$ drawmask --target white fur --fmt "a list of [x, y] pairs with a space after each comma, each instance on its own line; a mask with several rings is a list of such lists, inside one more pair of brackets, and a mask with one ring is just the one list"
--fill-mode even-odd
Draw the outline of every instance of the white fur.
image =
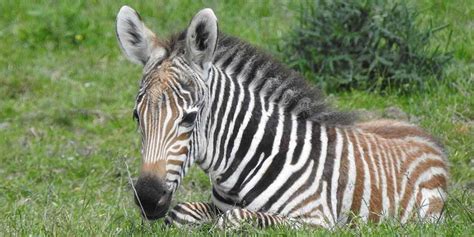
[[[158, 57], [165, 55], [164, 49], [156, 44], [156, 37], [154, 33], [147, 28], [141, 20], [137, 12], [128, 6], [123, 6], [118, 13], [116, 21], [116, 32], [120, 47], [129, 60], [135, 63], [145, 65], [151, 56]], [[139, 43], [132, 44], [135, 40]]]

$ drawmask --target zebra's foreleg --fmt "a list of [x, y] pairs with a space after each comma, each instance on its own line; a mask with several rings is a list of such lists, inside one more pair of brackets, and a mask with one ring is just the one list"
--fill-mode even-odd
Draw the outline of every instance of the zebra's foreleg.
[[292, 228], [297, 229], [301, 227], [301, 223], [293, 219], [277, 215], [261, 212], [250, 211], [245, 209], [233, 209], [225, 212], [218, 218], [217, 223], [217, 227], [221, 229], [232, 229], [239, 228], [245, 225], [249, 225], [256, 226], [262, 228], [272, 227], [279, 226], [286, 226]]
[[167, 216], [165, 219], [165, 224], [170, 225], [180, 226], [187, 225], [197, 225], [207, 223], [213, 221], [221, 212], [215, 205], [211, 203], [195, 202], [187, 202], [178, 204], [169, 211]]

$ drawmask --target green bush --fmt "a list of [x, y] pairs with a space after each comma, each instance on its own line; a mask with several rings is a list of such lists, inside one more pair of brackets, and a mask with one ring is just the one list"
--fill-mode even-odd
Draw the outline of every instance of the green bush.
[[302, 72], [309, 78], [314, 80], [327, 90], [336, 90], [352, 88], [383, 91], [388, 89], [403, 92], [423, 89], [431, 81], [441, 80], [443, 76], [443, 67], [452, 60], [451, 53], [446, 52], [448, 41], [443, 49], [430, 44], [433, 35], [447, 26], [422, 28], [419, 23], [417, 10], [409, 7], [405, 2], [394, 3], [384, 0], [353, 1], [337, 0], [322, 0], [320, 1], [307, 1], [301, 5], [300, 14], [300, 23], [288, 38], [283, 49], [284, 58], [296, 69]]

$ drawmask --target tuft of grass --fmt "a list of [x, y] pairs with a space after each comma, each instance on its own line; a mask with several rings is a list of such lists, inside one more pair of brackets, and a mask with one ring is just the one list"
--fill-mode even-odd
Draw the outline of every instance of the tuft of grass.
[[452, 54], [445, 49], [449, 46], [450, 38], [441, 45], [432, 45], [433, 35], [445, 29], [448, 25], [421, 27], [419, 21], [419, 12], [404, 1], [395, 2], [383, 0], [355, 1], [335, 0], [304, 1], [299, 12], [299, 23], [286, 42], [284, 53], [288, 62], [327, 90], [337, 90], [353, 88], [382, 91], [387, 89], [400, 92], [410, 92], [416, 90], [421, 90], [433, 84], [428, 82], [435, 80], [442, 80], [444, 69], [452, 59]]

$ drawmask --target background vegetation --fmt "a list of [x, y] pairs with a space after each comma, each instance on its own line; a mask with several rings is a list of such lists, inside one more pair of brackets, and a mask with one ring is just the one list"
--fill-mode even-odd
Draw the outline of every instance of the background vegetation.
[[430, 86], [436, 86], [435, 82], [442, 79], [444, 75], [444, 69], [452, 59], [451, 53], [447, 52], [451, 34], [443, 45], [436, 45], [430, 44], [436, 33], [447, 28], [447, 24], [440, 26], [420, 26], [421, 22], [417, 21], [420, 13], [405, 1], [374, 0], [360, 1], [334, 0], [321, 0], [319, 1], [306, 1], [301, 7], [299, 21], [290, 37], [286, 37], [286, 44], [284, 48], [285, 60], [296, 69], [305, 73], [308, 78], [316, 81], [319, 85], [327, 90], [340, 90], [353, 88], [383, 91], [388, 90], [395, 92], [408, 92], [423, 89]]
[[[136, 178], [139, 167], [139, 137], [131, 114], [141, 72], [141, 68], [128, 62], [121, 55], [115, 37], [115, 15], [122, 4], [129, 4], [139, 11], [148, 25], [161, 36], [166, 36], [175, 30], [184, 28], [195, 12], [204, 7], [213, 7], [219, 19], [219, 25], [224, 32], [238, 36], [272, 52], [278, 57], [283, 42], [298, 23], [299, 2], [289, 1], [149, 1], [49, 1], [1, 0], [0, 5], [0, 175], [0, 235], [126, 235], [159, 234], [164, 236], [189, 234], [204, 235], [217, 233], [209, 225], [195, 229], [162, 229], [161, 222], [143, 223], [132, 199], [128, 173]], [[473, 217], [474, 143], [474, 57], [474, 4], [468, 0], [447, 1], [422, 0], [408, 2], [420, 11], [418, 23], [424, 26], [449, 24], [450, 31], [442, 31], [432, 37], [434, 45], [445, 45], [450, 38], [449, 51], [453, 52], [454, 61], [446, 68], [444, 81], [407, 95], [392, 93], [370, 93], [358, 90], [347, 90], [329, 95], [339, 107], [349, 109], [365, 109], [368, 114], [383, 114], [386, 109], [394, 106], [408, 113], [408, 118], [440, 138], [448, 149], [452, 176], [446, 223], [439, 225], [421, 225], [414, 223], [404, 226], [393, 223], [359, 225], [354, 228], [342, 228], [330, 232], [323, 230], [250, 230], [249, 234], [320, 235], [331, 233], [337, 235], [474, 235]], [[186, 178], [174, 201], [209, 200], [209, 181], [200, 170], [194, 169]]]

